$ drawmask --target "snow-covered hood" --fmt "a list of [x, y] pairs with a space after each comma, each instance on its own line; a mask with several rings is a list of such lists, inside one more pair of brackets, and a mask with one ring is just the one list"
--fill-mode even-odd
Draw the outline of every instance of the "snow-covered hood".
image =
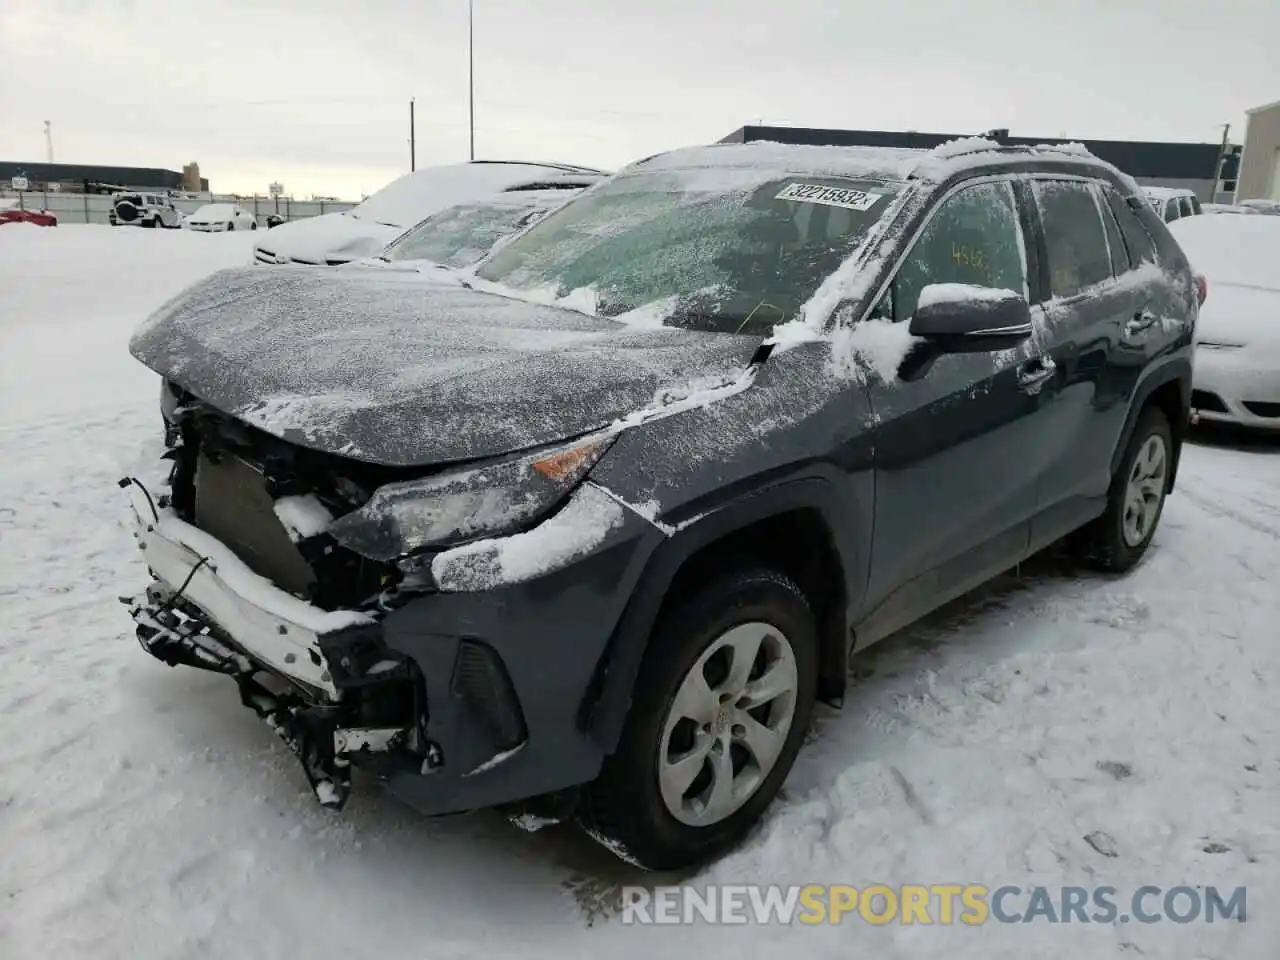
[[346, 213], [332, 213], [289, 222], [276, 227], [259, 240], [255, 248], [259, 261], [267, 262], [260, 252], [270, 252], [279, 262], [297, 261], [305, 263], [324, 265], [328, 259], [347, 261], [378, 254], [392, 241], [405, 232], [405, 228], [365, 220]]
[[687, 394], [741, 377], [761, 339], [757, 337], [635, 326], [459, 287], [423, 282], [414, 274], [368, 270], [268, 270], [249, 266], [218, 272], [162, 306], [136, 330], [129, 348], [137, 359], [209, 404], [275, 436], [306, 447], [386, 465], [415, 466], [497, 455], [580, 435], [654, 404], [679, 402]]
[[1271, 287], [1258, 285], [1244, 285], [1220, 282], [1216, 284], [1210, 279], [1208, 296], [1200, 310], [1196, 331], [1196, 342], [1232, 343], [1265, 351], [1269, 355], [1280, 354], [1280, 281]]

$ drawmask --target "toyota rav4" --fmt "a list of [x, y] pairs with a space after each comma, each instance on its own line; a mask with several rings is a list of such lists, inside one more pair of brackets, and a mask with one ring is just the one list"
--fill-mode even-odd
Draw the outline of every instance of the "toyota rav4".
[[126, 477], [151, 585], [128, 603], [142, 645], [160, 660], [224, 673], [297, 754], [320, 802], [341, 808], [355, 767], [427, 815], [494, 807], [522, 820], [575, 818], [614, 851], [648, 868], [673, 868], [714, 858], [742, 837], [775, 797], [801, 748], [816, 702], [842, 702], [849, 656], [1060, 539], [1102, 570], [1124, 572], [1147, 551], [1178, 468], [1190, 397], [1192, 335], [1204, 289], [1135, 182], [1081, 149], [1008, 147], [963, 140], [929, 152], [746, 144], [682, 150], [641, 161], [540, 221], [475, 267], [462, 285], [425, 284], [412, 275], [355, 271], [222, 271], [165, 305], [134, 333], [132, 354], [162, 376], [171, 468], [162, 491]]

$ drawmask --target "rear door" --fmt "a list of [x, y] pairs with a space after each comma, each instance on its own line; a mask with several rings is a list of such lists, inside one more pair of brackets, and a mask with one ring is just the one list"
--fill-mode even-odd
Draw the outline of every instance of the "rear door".
[[[860, 643], [870, 643], [1018, 562], [1025, 555], [1036, 496], [1034, 479], [1043, 450], [1038, 424], [1044, 375], [1027, 342], [1025, 350], [941, 356], [921, 377], [883, 382], [874, 377], [867, 387], [879, 424], [875, 433], [876, 489], [872, 551], [866, 601], [873, 614], [857, 627]], [[908, 323], [923, 288], [932, 283], [964, 283], [1028, 293], [1028, 263], [1034, 263], [1010, 177], [965, 183], [941, 200], [914, 240], [871, 315], [898, 323]]]
[[1142, 263], [1131, 259], [1120, 227], [1098, 183], [1082, 178], [1036, 177], [1031, 186], [1048, 269], [1049, 286], [1042, 326], [1035, 332], [1041, 351], [1051, 356], [1058, 372], [1046, 418], [1056, 456], [1037, 479], [1037, 515], [1031, 530], [1032, 549], [1043, 547], [1098, 514], [1103, 506], [1111, 479], [1111, 457], [1128, 412], [1129, 400], [1145, 360], [1141, 344], [1155, 316], [1148, 308], [1159, 271], [1137, 269]]

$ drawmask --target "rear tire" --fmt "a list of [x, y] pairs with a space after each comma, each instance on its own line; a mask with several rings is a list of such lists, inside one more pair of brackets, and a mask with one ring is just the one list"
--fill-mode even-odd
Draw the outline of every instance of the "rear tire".
[[226, 226], [226, 231], [235, 231], [235, 226], [234, 222], [228, 222]]
[[1150, 406], [1143, 411], [1111, 483], [1105, 512], [1074, 535], [1071, 542], [1078, 556], [1089, 565], [1106, 572], [1124, 572], [1133, 567], [1147, 551], [1160, 519], [1167, 493], [1174, 449], [1171, 430], [1167, 417], [1159, 407]]
[[624, 859], [651, 870], [681, 869], [715, 858], [737, 844], [759, 820], [787, 777], [809, 727], [817, 686], [817, 641], [814, 617], [803, 593], [792, 580], [774, 571], [757, 569], [720, 576], [658, 619], [632, 692], [632, 702], [616, 752], [605, 760], [598, 778], [587, 787], [577, 817], [589, 834]]

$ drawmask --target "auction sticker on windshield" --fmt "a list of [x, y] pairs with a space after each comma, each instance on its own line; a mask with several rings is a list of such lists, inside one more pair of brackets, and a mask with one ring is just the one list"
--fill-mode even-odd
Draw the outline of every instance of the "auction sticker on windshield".
[[881, 198], [882, 194], [860, 190], [815, 184], [791, 183], [778, 194], [774, 199], [815, 203], [862, 211], [868, 210]]

